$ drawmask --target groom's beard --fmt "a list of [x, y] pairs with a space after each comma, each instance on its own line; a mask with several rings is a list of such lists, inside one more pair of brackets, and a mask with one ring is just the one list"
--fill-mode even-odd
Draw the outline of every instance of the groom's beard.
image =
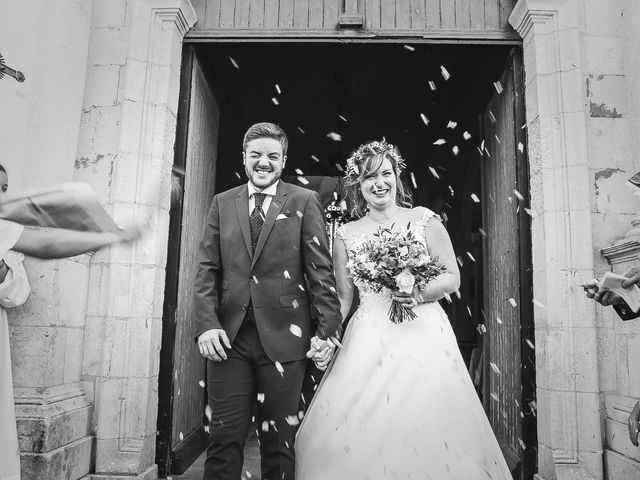
[[282, 173], [282, 169], [274, 169], [270, 174], [266, 175], [261, 175], [253, 169], [246, 169], [246, 174], [248, 178], [255, 187], [261, 190], [265, 189], [276, 183], [281, 177]]

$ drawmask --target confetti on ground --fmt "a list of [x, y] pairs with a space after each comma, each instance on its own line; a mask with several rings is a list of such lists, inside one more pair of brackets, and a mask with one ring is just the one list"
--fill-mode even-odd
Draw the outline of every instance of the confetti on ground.
[[421, 119], [426, 126], [428, 126], [429, 122], [428, 118], [423, 114], [425, 113], [421, 113], [420, 116]]
[[500, 81], [497, 81], [493, 83], [494, 87], [496, 90], [498, 94], [501, 94], [503, 92], [503, 88]]
[[522, 142], [519, 142], [518, 145], [518, 150], [521, 152], [519, 153], [523, 153], [524, 149], [524, 146]]
[[445, 67], [441, 65], [440, 68], [441, 74], [444, 79], [447, 80], [450, 78], [450, 74], [449, 73]]
[[297, 337], [300, 338], [302, 337], [302, 329], [297, 325], [291, 324], [289, 328], [290, 332]]
[[339, 118], [345, 122], [349, 122], [347, 120], [343, 115], [339, 115]]
[[465, 131], [463, 134], [463, 138], [466, 140], [468, 140], [473, 137], [472, 136], [468, 131]]
[[414, 173], [412, 172], [410, 172], [410, 176], [412, 184], [415, 190], [416, 188], [417, 190], [417, 185]]
[[446, 143], [446, 140], [444, 139], [440, 139], [436, 140], [433, 144], [434, 145], [442, 145]]
[[476, 262], [476, 260], [472, 254], [470, 252], [466, 252], [467, 256], [474, 262]]
[[428, 167], [430, 172], [434, 177], [438, 179], [440, 178], [436, 170], [432, 167], [430, 166]]
[[453, 154], [456, 156], [457, 156], [459, 152], [459, 148], [458, 146], [454, 146], [452, 149]]
[[522, 194], [516, 189], [513, 190], [514, 195], [518, 198], [519, 201], [524, 201], [524, 198]]
[[405, 49], [411, 52], [415, 51], [415, 48], [413, 46], [407, 45], [403, 45], [404, 49]]
[[491, 368], [496, 374], [501, 375], [501, 372], [496, 364], [492, 362], [490, 362], [490, 366]]
[[496, 316], [496, 322], [499, 324], [503, 324], [503, 323], [500, 317], [498, 316]]
[[309, 183], [309, 181], [303, 176], [299, 176], [298, 175], [297, 180], [304, 185], [308, 185]]
[[297, 130], [299, 131], [303, 134], [306, 134], [305, 130], [304, 130], [300, 127], [298, 125]]
[[480, 203], [480, 198], [479, 200], [478, 196], [474, 193], [471, 194], [471, 199], [476, 203]]
[[532, 301], [534, 305], [540, 308], [545, 308], [545, 305], [541, 302], [536, 299], [533, 299]]
[[278, 84], [275, 84], [275, 88], [278, 94], [280, 95], [282, 93], [280, 88]]
[[513, 308], [517, 307], [517, 303], [514, 298], [509, 298], [508, 301], [510, 303]]
[[284, 373], [284, 370], [280, 362], [276, 361], [275, 363], [275, 367], [279, 373], [280, 373], [282, 377]]
[[320, 244], [319, 240], [317, 236], [315, 236], [314, 235], [313, 240], [317, 245], [321, 245]]
[[457, 126], [457, 122], [453, 121], [449, 121], [446, 127], [446, 128], [455, 129]]
[[284, 270], [283, 272], [284, 278], [289, 279], [291, 279], [290, 275], [288, 271], [289, 270]]
[[535, 350], [535, 347], [533, 343], [528, 339], [525, 340], [527, 344], [530, 348]]
[[211, 422], [212, 416], [212, 408], [207, 403], [205, 410], [205, 415], [209, 422]]
[[331, 133], [327, 134], [327, 137], [334, 141], [341, 141], [342, 139], [341, 135], [337, 133], [333, 132], [329, 132]]
[[272, 97], [271, 100], [276, 106], [279, 105], [279, 101], [276, 97]]
[[233, 66], [237, 69], [239, 69], [240, 68], [237, 62], [231, 57], [229, 57], [229, 59]]
[[486, 231], [482, 228], [478, 228], [479, 233], [484, 237], [487, 237], [487, 235]]
[[436, 84], [435, 86], [435, 82], [431, 81], [428, 82], [428, 83], [431, 90], [434, 91], [437, 89]]
[[199, 382], [198, 383], [201, 388], [204, 388], [205, 387], [205, 383], [204, 380], [199, 380]]

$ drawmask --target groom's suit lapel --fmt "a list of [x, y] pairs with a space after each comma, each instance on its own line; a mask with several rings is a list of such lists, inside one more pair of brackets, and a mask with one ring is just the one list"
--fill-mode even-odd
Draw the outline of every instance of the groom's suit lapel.
[[[252, 269], [261, 253], [268, 237], [275, 223], [276, 218], [281, 212], [286, 201], [286, 198], [289, 192], [287, 186], [283, 181], [279, 181], [276, 192], [276, 194], [272, 199], [270, 206], [266, 214], [265, 221], [258, 239], [252, 261]], [[248, 216], [247, 219], [247, 229], [249, 229], [248, 222]]]
[[250, 257], [251, 258], [253, 257], [253, 253], [251, 243], [251, 234], [249, 220], [249, 210], [248, 187], [245, 185], [240, 191], [236, 199], [236, 213], [245, 244]]

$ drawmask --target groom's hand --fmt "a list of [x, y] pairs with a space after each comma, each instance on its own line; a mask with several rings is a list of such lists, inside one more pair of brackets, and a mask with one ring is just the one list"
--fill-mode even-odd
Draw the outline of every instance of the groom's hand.
[[313, 360], [317, 368], [324, 371], [327, 367], [333, 355], [335, 347], [334, 343], [330, 341], [321, 339], [315, 336], [311, 340], [311, 348], [307, 353], [307, 357]]
[[229, 349], [232, 348], [227, 335], [223, 329], [212, 329], [202, 333], [198, 338], [198, 345], [201, 355], [213, 361], [220, 362], [227, 359], [227, 355], [224, 348], [225, 347]]

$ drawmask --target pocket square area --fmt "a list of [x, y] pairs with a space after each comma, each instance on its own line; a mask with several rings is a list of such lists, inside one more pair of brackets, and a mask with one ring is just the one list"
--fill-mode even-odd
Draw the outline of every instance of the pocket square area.
[[276, 220], [280, 220], [289, 218], [289, 217], [283, 214], [279, 214], [276, 218]]

